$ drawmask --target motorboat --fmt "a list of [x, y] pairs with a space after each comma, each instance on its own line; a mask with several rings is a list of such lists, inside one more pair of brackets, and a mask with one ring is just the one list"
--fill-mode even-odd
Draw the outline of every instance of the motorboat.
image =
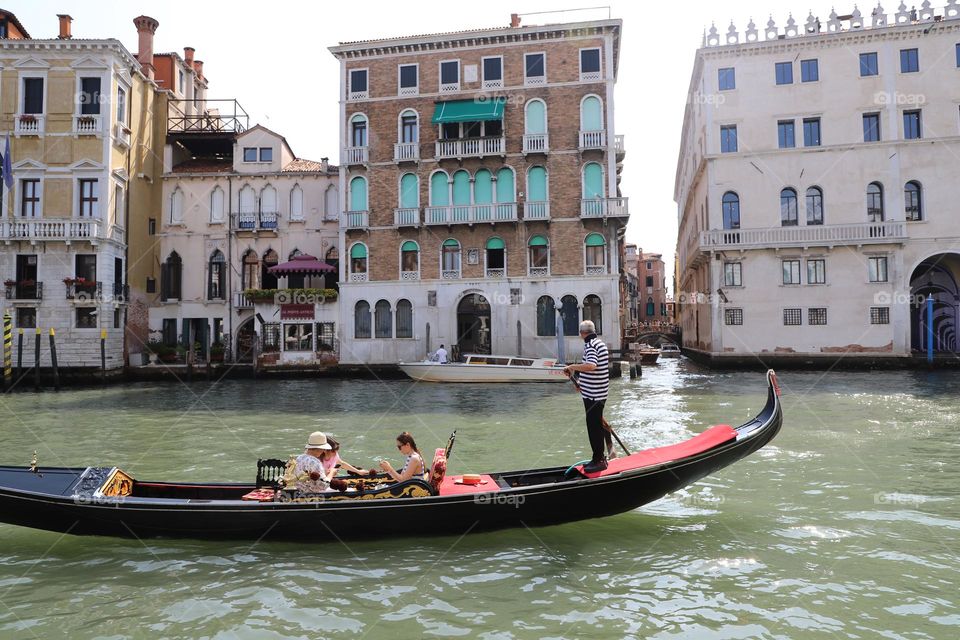
[[413, 379], [427, 382], [486, 383], [550, 382], [565, 382], [569, 379], [562, 373], [565, 365], [552, 358], [532, 358], [526, 357], [474, 354], [464, 354], [462, 362], [441, 363], [431, 360], [420, 362], [399, 364], [400, 369]]

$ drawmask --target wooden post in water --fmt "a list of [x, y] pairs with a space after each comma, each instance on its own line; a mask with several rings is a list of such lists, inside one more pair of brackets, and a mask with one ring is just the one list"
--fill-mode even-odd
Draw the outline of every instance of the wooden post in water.
[[10, 389], [13, 381], [12, 370], [12, 318], [9, 311], [5, 311], [3, 318], [3, 370], [4, 390]]
[[100, 347], [101, 369], [101, 383], [104, 384], [106, 383], [106, 357], [105, 353], [106, 329], [101, 329], [100, 340]]
[[55, 391], [59, 391], [60, 386], [57, 355], [56, 351], [55, 334], [55, 330], [51, 326], [49, 333], [49, 339], [51, 354], [51, 359], [53, 382]]
[[23, 377], [23, 351], [24, 335], [23, 328], [19, 328], [18, 331], [17, 375], [16, 377], [18, 382]]
[[516, 354], [521, 357], [522, 351], [521, 328], [521, 323], [518, 319], [517, 324], [517, 345]]
[[41, 348], [40, 344], [41, 340], [41, 329], [37, 326], [35, 336], [35, 354], [34, 377], [34, 387], [36, 391], [40, 391], [40, 362]]
[[255, 332], [252, 347], [252, 375], [254, 379], [257, 379], [258, 371], [259, 349], [260, 335]]

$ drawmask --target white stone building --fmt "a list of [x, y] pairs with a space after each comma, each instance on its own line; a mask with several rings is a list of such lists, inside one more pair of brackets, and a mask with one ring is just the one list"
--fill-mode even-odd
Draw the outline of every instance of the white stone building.
[[958, 284], [960, 277], [960, 227], [957, 223], [958, 186], [955, 176], [960, 150], [957, 80], [960, 75], [960, 6], [952, 0], [945, 7], [888, 13], [878, 6], [868, 17], [858, 12], [821, 21], [812, 15], [801, 25], [791, 18], [783, 28], [770, 21], [762, 32], [751, 22], [743, 34], [732, 24], [723, 35], [712, 27], [695, 57], [674, 188], [679, 218], [677, 296], [684, 345], [692, 355], [719, 362], [748, 358], [757, 353], [801, 354], [805, 360], [843, 356], [895, 358], [926, 349], [928, 320], [924, 298], [933, 296], [932, 348], [942, 352], [957, 352]]

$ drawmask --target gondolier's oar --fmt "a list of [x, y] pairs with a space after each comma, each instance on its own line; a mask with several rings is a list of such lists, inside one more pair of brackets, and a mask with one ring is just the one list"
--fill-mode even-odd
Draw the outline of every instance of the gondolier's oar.
[[[612, 427], [607, 421], [605, 417], [601, 416], [601, 419], [603, 428], [609, 432], [621, 447], [627, 455], [631, 455], [631, 453], [623, 443]], [[580, 388], [574, 376], [572, 375], [568, 375], [568, 379], [573, 383], [575, 391], [579, 393], [580, 392]]]

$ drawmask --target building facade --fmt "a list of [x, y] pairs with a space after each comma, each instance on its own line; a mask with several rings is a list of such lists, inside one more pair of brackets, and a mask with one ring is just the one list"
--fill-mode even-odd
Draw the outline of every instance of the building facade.
[[619, 246], [629, 209], [618, 188], [618, 162], [623, 152], [623, 137], [615, 135], [614, 89], [619, 53], [620, 21], [610, 20], [543, 26], [520, 26], [516, 15], [508, 28], [341, 44], [330, 49], [341, 65], [341, 191], [343, 198], [341, 265], [342, 361], [380, 363], [419, 360], [442, 344], [461, 352], [557, 355], [559, 326], [566, 352], [578, 352], [576, 325], [582, 318], [593, 318], [611, 344], [619, 341]]
[[639, 317], [641, 323], [671, 322], [667, 307], [667, 290], [665, 272], [665, 264], [662, 259], [662, 254], [652, 253], [640, 253], [637, 258]]
[[780, 29], [772, 19], [761, 32], [751, 21], [743, 35], [732, 24], [724, 35], [711, 28], [695, 58], [676, 174], [675, 197], [678, 204], [677, 298], [684, 345], [691, 353], [716, 360], [760, 353], [800, 354], [826, 358], [842, 356], [904, 356], [930, 347], [935, 351], [956, 352], [960, 269], [954, 171], [960, 152], [960, 132], [953, 78], [960, 72], [960, 11], [952, 0], [944, 7], [886, 14], [879, 5], [868, 18], [856, 10], [842, 17], [833, 12], [825, 22], [811, 15], [802, 25], [791, 19]]

